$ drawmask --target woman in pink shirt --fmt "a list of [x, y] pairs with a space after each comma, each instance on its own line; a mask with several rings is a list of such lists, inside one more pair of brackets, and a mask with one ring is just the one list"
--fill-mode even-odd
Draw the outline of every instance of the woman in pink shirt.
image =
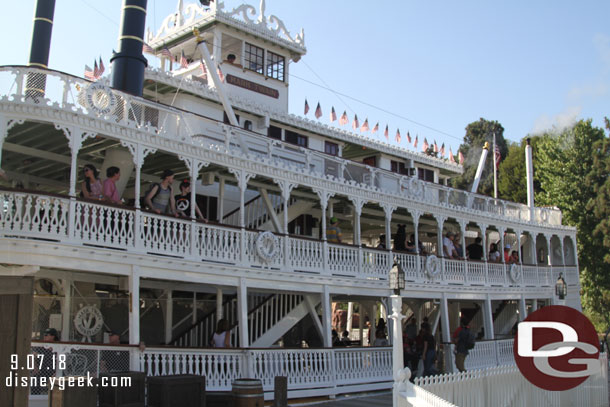
[[113, 166], [106, 170], [107, 179], [103, 183], [103, 191], [104, 199], [108, 201], [116, 204], [120, 204], [122, 203], [116, 186], [116, 182], [120, 179], [120, 168]]

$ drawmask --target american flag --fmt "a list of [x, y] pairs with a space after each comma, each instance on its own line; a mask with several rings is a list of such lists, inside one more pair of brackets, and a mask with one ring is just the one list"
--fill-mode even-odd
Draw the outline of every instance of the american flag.
[[96, 79], [100, 77], [101, 77], [105, 70], [105, 67], [102, 60], [101, 55], [99, 61], [98, 73], [98, 77]]
[[339, 123], [340, 125], [344, 125], [348, 123], [348, 117], [346, 111], [344, 111], [344, 112], [341, 117], [340, 116]]
[[167, 47], [168, 46], [164, 46], [161, 52], [161, 55], [167, 58], [172, 59], [172, 55], [170, 51]]
[[443, 143], [440, 149], [440, 154], [443, 158], [445, 155], [445, 144]]
[[458, 152], [459, 164], [462, 165], [463, 165], [464, 161], [464, 157], [462, 152], [460, 151]]
[[359, 126], [359, 122], [356, 113], [352, 124], [352, 128], [355, 130], [357, 130]]
[[93, 74], [94, 80], [97, 80], [99, 77], [99, 68], [97, 62], [97, 60], [95, 60], [94, 65]]
[[220, 66], [217, 66], [217, 73], [219, 77], [221, 82], [225, 82], [225, 78], [224, 75], [221, 70]]
[[337, 116], [335, 111], [334, 106], [331, 109], [330, 117], [330, 121], [333, 122], [336, 120], [337, 120]]
[[395, 139], [397, 143], [400, 143], [401, 141], [401, 135], [399, 130], [398, 128], [396, 134]]
[[417, 134], [414, 142], [414, 147], [416, 150], [418, 143], [418, 136]]
[[304, 115], [307, 115], [308, 111], [309, 113], [310, 108], [308, 104], [307, 99], [305, 99], [304, 110]]
[[93, 69], [92, 69], [87, 65], [85, 65], [84, 73], [84, 77], [87, 79], [92, 81], [95, 80], [94, 73]]
[[434, 152], [437, 153], [439, 152], [439, 150], [438, 146], [436, 142], [436, 139], [434, 142]]
[[378, 121], [372, 130], [372, 133], [376, 133], [378, 131], [379, 127], [379, 124]]
[[451, 162], [455, 162], [455, 158], [452, 152], [452, 150], [450, 147], [449, 154], [449, 159]]
[[180, 64], [181, 68], [187, 68], [188, 66], [188, 61], [184, 53], [184, 51], [181, 51]]
[[365, 121], [361, 127], [361, 132], [368, 131], [369, 131], [369, 127], [368, 118], [366, 118]]
[[200, 61], [200, 67], [202, 72], [200, 76], [207, 79], [207, 72], [206, 67], [203, 61]]
[[322, 116], [322, 111], [319, 101], [318, 103], [314, 114], [317, 120], [318, 119]]
[[389, 138], [389, 129], [387, 124], [386, 123], [385, 132], [384, 130], [384, 135], [387, 141]]
[[425, 153], [429, 148], [429, 145], [427, 141], [427, 138], [425, 138], [424, 141], [422, 148]]
[[409, 132], [407, 132], [407, 142], [410, 144], [412, 141], [411, 137]]
[[145, 53], [153, 54], [155, 53], [153, 48], [146, 43], [143, 43], [143, 47], [142, 52]]
[[501, 155], [498, 145], [495, 145], [494, 152], [496, 169], [498, 169], [502, 158]]

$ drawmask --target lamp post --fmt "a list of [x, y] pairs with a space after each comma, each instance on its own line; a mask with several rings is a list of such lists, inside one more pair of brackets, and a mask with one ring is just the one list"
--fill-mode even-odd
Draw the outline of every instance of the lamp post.
[[405, 317], [402, 313], [402, 303], [401, 290], [405, 288], [405, 274], [400, 265], [395, 263], [389, 273], [389, 281], [390, 289], [394, 291], [391, 296], [392, 312], [389, 318], [393, 320], [392, 340], [393, 350], [393, 376], [394, 380], [393, 393], [393, 405], [398, 407], [398, 393], [399, 373], [403, 366], [402, 321]]
[[555, 292], [559, 300], [564, 300], [567, 295], [567, 284], [564, 279], [562, 273], [560, 273], [555, 285]]

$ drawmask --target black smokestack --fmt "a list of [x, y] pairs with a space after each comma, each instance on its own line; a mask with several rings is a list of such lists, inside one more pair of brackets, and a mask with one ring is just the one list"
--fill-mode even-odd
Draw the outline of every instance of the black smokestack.
[[119, 34], [119, 51], [113, 55], [111, 59], [112, 67], [111, 86], [114, 88], [136, 96], [142, 96], [143, 91], [144, 71], [147, 64], [147, 59], [142, 55], [143, 39], [145, 27], [147, 0], [124, 0], [122, 12], [122, 19]]
[[[37, 2], [33, 26], [32, 38], [30, 56], [28, 65], [34, 67], [48, 69], [48, 64], [53, 22], [55, 4], [55, 0], [38, 0]], [[26, 86], [26, 97], [44, 97], [46, 84], [46, 75], [39, 73], [32, 73], [28, 75]]]

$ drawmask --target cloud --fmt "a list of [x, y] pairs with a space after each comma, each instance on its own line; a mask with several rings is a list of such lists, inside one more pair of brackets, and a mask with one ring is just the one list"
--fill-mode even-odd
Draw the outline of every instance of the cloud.
[[561, 131], [574, 125], [579, 119], [582, 109], [580, 106], [572, 106], [554, 116], [542, 115], [536, 119], [530, 134], [539, 134], [550, 130], [555, 131]]

